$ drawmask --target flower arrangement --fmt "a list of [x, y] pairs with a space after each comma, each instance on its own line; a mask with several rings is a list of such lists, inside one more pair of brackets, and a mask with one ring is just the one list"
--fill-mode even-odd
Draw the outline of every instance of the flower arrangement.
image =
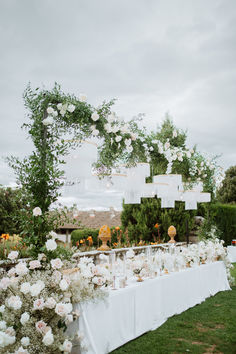
[[[64, 260], [60, 258], [51, 258], [57, 247], [55, 240], [49, 239], [45, 244], [46, 254], [39, 254], [37, 259], [32, 260], [27, 263], [20, 261], [3, 276], [0, 281], [0, 304], [0, 348], [6, 352], [19, 354], [22, 353], [67, 353], [71, 352], [72, 346], [72, 340], [79, 342], [80, 334], [76, 333], [72, 335], [68, 335], [66, 331], [68, 325], [77, 319], [78, 313], [73, 310], [73, 304], [89, 299], [98, 298], [105, 296], [104, 288], [110, 283], [110, 272], [106, 264], [96, 266], [91, 259], [82, 258], [78, 263]], [[11, 260], [17, 260], [18, 255], [18, 251], [13, 251], [7, 256]]]

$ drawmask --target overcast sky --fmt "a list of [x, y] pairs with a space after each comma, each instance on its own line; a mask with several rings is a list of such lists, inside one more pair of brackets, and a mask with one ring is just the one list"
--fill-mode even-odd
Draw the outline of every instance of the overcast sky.
[[[127, 120], [140, 112], [146, 113], [144, 124], [151, 129], [161, 122], [167, 110], [171, 115], [178, 128], [188, 129], [189, 145], [197, 144], [200, 151], [206, 151], [212, 154], [222, 154], [220, 161], [225, 169], [236, 163], [236, 0], [63, 0], [0, 0], [0, 103], [1, 134], [0, 145], [0, 156], [15, 155], [24, 156], [31, 152], [32, 147], [20, 127], [25, 120], [25, 112], [22, 98], [22, 94], [29, 80], [33, 87], [44, 84], [48, 89], [57, 81], [64, 91], [78, 94], [82, 92], [87, 94], [89, 103], [97, 105], [104, 99], [117, 98], [116, 111]], [[109, 196], [103, 206], [99, 196], [79, 198], [71, 194], [77, 199], [80, 207], [92, 207], [107, 206], [117, 204]], [[8, 184], [14, 181], [13, 173], [0, 161], [0, 183]]]

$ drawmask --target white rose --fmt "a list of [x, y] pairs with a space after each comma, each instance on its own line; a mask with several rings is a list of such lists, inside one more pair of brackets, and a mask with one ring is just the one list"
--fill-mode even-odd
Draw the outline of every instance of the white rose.
[[35, 284], [31, 286], [30, 290], [31, 296], [38, 296], [40, 292], [44, 289], [45, 285], [43, 281], [39, 280], [35, 283]]
[[65, 322], [66, 320], [66, 324], [70, 324], [69, 323], [73, 322], [73, 315], [67, 315], [66, 318]]
[[4, 321], [0, 321], [0, 330], [5, 330], [6, 328], [6, 322]]
[[164, 146], [165, 150], [168, 150], [170, 146], [170, 143], [168, 142], [166, 142]]
[[63, 317], [69, 314], [72, 310], [72, 304], [70, 303], [58, 303], [56, 306], [55, 311], [59, 316]]
[[110, 123], [106, 123], [104, 126], [104, 129], [109, 133], [111, 133], [112, 129], [111, 124]]
[[47, 326], [47, 325], [48, 324], [43, 321], [40, 321], [36, 322], [35, 326], [37, 331], [42, 334], [43, 333], [45, 333], [45, 330]]
[[29, 271], [28, 267], [27, 269], [26, 263], [22, 262], [19, 262], [15, 267], [15, 271], [17, 275], [21, 276], [26, 275]]
[[57, 104], [57, 109], [60, 110], [62, 109], [62, 103], [58, 103], [60, 104]]
[[48, 125], [52, 125], [54, 121], [53, 117], [51, 116], [49, 116], [42, 121], [43, 125], [48, 126]]
[[48, 331], [44, 336], [42, 342], [43, 342], [45, 346], [51, 346], [49, 345], [53, 344], [54, 340], [54, 337], [51, 331]]
[[65, 279], [62, 279], [59, 284], [61, 290], [64, 291], [68, 289], [70, 282]]
[[98, 113], [94, 112], [91, 116], [91, 118], [93, 121], [97, 121], [100, 117], [99, 117]]
[[17, 310], [21, 308], [22, 304], [22, 302], [19, 296], [11, 296], [7, 301], [9, 307], [15, 309], [13, 310]]
[[51, 114], [55, 111], [54, 110], [53, 108], [49, 106], [47, 109], [47, 113], [50, 114]]
[[122, 140], [122, 136], [118, 136], [120, 135], [116, 136], [115, 140], [116, 142], [120, 142]]
[[5, 305], [1, 305], [0, 308], [0, 313], [4, 313], [5, 309]]
[[132, 146], [128, 146], [127, 149], [127, 151], [131, 153], [133, 151], [133, 147]]
[[6, 290], [7, 288], [10, 284], [11, 283], [10, 278], [6, 277], [3, 277], [0, 281], [0, 289], [2, 289]]
[[53, 269], [60, 269], [63, 265], [63, 263], [60, 258], [55, 258], [57, 259], [52, 259], [50, 262]]
[[39, 260], [32, 260], [34, 261], [30, 261], [29, 264], [29, 269], [36, 269], [41, 267], [41, 264]]
[[45, 305], [45, 307], [51, 309], [53, 309], [56, 305], [56, 300], [55, 302], [54, 298], [50, 297], [46, 300]]
[[132, 141], [130, 140], [132, 139], [125, 139], [125, 141], [124, 141], [126, 146], [130, 146]]
[[42, 215], [42, 211], [40, 207], [35, 207], [33, 210], [33, 216], [41, 216]]
[[74, 112], [75, 108], [76, 107], [72, 104], [70, 104], [67, 109], [69, 109], [67, 110], [71, 113]]
[[80, 94], [79, 97], [79, 101], [82, 102], [86, 102], [87, 100], [87, 96], [84, 94]]
[[5, 347], [9, 345], [14, 343], [15, 341], [15, 336], [11, 336], [7, 334], [2, 331], [0, 331], [0, 348], [3, 347]]
[[63, 344], [62, 348], [64, 351], [64, 353], [70, 353], [72, 349], [72, 342], [66, 339]]
[[57, 117], [58, 116], [58, 112], [54, 110], [52, 113], [53, 117]]
[[11, 278], [11, 276], [15, 276], [15, 268], [11, 268], [7, 273], [9, 277], [10, 276]]
[[24, 294], [26, 294], [30, 292], [31, 286], [29, 282], [25, 282], [21, 284], [20, 291]]
[[30, 341], [29, 337], [23, 337], [21, 340], [21, 344], [25, 347], [27, 347], [29, 345]]
[[94, 136], [98, 136], [99, 134], [99, 130], [95, 129], [93, 130], [92, 131], [92, 135]]
[[175, 129], [173, 132], [173, 138], [177, 137], [177, 131]]
[[12, 260], [16, 259], [17, 258], [19, 254], [18, 251], [11, 251], [8, 256], [9, 259]]
[[47, 241], [45, 245], [47, 250], [50, 251], [52, 251], [56, 249], [57, 247], [57, 242], [56, 244], [55, 240], [51, 239]]
[[5, 333], [11, 336], [15, 336], [16, 334], [16, 333], [13, 327], [12, 326], [8, 327], [5, 331]]
[[25, 312], [21, 315], [20, 321], [22, 325], [26, 324], [30, 318], [30, 317], [29, 313]]
[[33, 304], [33, 310], [43, 310], [45, 305], [44, 300], [45, 299], [36, 299]]

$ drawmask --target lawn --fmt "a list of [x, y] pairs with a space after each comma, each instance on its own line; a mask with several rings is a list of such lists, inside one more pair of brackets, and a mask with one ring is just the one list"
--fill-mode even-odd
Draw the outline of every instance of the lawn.
[[[179, 354], [186, 353], [194, 353], [198, 354], [203, 353], [207, 354], [214, 353], [221, 353], [236, 354], [236, 286], [233, 286], [231, 291], [220, 292], [213, 297], [208, 298], [205, 302], [171, 318], [157, 330], [149, 332], [112, 352], [112, 354], [136, 353], [137, 354], [154, 354], [158, 353], [162, 354], [167, 353]], [[236, 281], [236, 262], [232, 271]]]

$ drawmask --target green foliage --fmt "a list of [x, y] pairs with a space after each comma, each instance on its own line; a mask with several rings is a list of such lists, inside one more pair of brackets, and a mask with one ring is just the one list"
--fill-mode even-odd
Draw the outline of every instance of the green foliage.
[[0, 244], [0, 260], [2, 260], [7, 259], [8, 255], [11, 251], [18, 251], [19, 253], [19, 258], [28, 258], [30, 254], [29, 249], [24, 245], [19, 242], [7, 240], [8, 241], [1, 241]]
[[3, 233], [7, 233], [11, 235], [13, 234], [17, 234], [19, 231], [19, 223], [17, 219], [15, 218], [17, 211], [23, 207], [23, 201], [20, 197], [20, 191], [17, 189], [8, 188], [0, 187], [0, 235]]
[[200, 231], [200, 237], [205, 238], [214, 236], [214, 235], [221, 239], [225, 240], [225, 245], [230, 245], [232, 240], [236, 238], [236, 205], [234, 205], [215, 203], [217, 204], [210, 204], [203, 207], [202, 205], [200, 211], [202, 216], [206, 219]]
[[222, 185], [217, 194], [218, 200], [223, 203], [236, 203], [236, 166], [231, 166], [225, 173], [225, 177], [223, 181], [222, 180]]
[[80, 229], [72, 231], [71, 236], [71, 241], [73, 246], [76, 246], [76, 243], [80, 241], [80, 240], [87, 239], [87, 237], [92, 236], [93, 240], [93, 244], [96, 245], [97, 245], [97, 240], [99, 232], [99, 229], [83, 229], [81, 230]]
[[178, 241], [186, 241], [186, 222], [188, 221], [189, 225], [189, 229], [191, 229], [194, 221], [195, 211], [184, 211], [184, 202], [176, 202], [176, 205], [174, 209], [165, 209], [161, 208], [161, 203], [160, 199], [154, 198], [143, 198], [141, 204], [123, 204], [123, 210], [121, 216], [122, 226], [128, 229], [130, 239], [133, 240], [139, 241], [140, 239], [148, 241], [154, 241], [153, 234], [157, 237], [154, 226], [157, 222], [160, 226], [161, 239], [165, 241], [169, 240], [168, 234], [167, 232], [170, 225], [174, 225], [177, 231], [177, 235], [175, 239]]

